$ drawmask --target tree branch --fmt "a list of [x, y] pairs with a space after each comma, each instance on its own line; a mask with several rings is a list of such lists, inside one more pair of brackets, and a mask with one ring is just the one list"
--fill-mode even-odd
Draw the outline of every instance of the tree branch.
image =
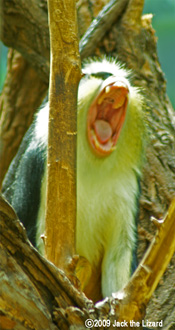
[[[4, 0], [2, 33], [0, 37], [4, 44], [17, 50], [25, 57], [38, 72], [44, 81], [48, 84], [49, 72], [49, 33], [48, 28], [46, 6], [44, 0], [33, 0], [30, 3], [23, 0], [14, 0], [11, 2]], [[96, 46], [111, 27], [120, 17], [128, 4], [129, 0], [111, 0], [101, 11], [97, 17], [93, 22], [81, 40], [80, 45], [80, 49], [81, 57], [84, 58], [93, 54]], [[42, 30], [37, 28], [42, 25]], [[29, 20], [32, 16], [32, 22]]]
[[140, 21], [143, 10], [144, 4], [144, 0], [129, 0], [129, 4], [125, 14], [124, 20], [126, 24], [131, 25], [136, 25], [138, 22], [140, 25]]
[[23, 57], [21, 54], [14, 50], [10, 50], [8, 56], [8, 63], [6, 79], [2, 93], [0, 96], [0, 133], [0, 188], [4, 176], [12, 159], [15, 155], [22, 139], [26, 131], [33, 119], [33, 114], [41, 103], [47, 91], [48, 87], [40, 78], [37, 73]]
[[111, 27], [119, 18], [127, 6], [129, 0], [111, 0], [100, 12], [97, 17], [93, 20], [90, 26], [82, 38], [80, 42], [80, 46], [79, 47], [82, 60], [83, 59], [93, 54], [96, 48], [97, 44], [101, 41], [105, 34], [109, 31]]
[[[114, 294], [112, 298], [108, 298], [94, 306], [82, 293], [76, 290], [61, 270], [58, 269], [41, 256], [32, 246], [29, 242], [23, 227], [17, 219], [16, 214], [7, 202], [0, 197], [0, 242], [1, 255], [0, 302], [1, 308], [0, 325], [9, 322], [20, 325], [24, 323], [30, 327], [56, 329], [52, 321], [53, 316], [55, 321], [61, 329], [69, 329], [69, 325], [74, 324], [75, 328], [82, 325], [82, 330], [85, 321], [89, 318], [93, 320], [98, 319], [109, 319], [112, 324], [115, 320], [120, 321], [124, 320], [128, 321], [132, 320], [139, 321], [144, 317], [145, 307], [159, 281], [173, 254], [175, 249], [175, 243], [174, 239], [175, 231], [175, 201], [171, 204], [163, 224], [159, 225], [159, 229], [148, 251], [131, 279], [122, 292]], [[21, 314], [21, 307], [23, 311]]]
[[[97, 47], [96, 54], [105, 53], [109, 53], [126, 63], [127, 67], [134, 71], [133, 80], [136, 85], [143, 87], [146, 96], [147, 108], [147, 119], [150, 132], [150, 140], [148, 144], [147, 158], [142, 185], [141, 211], [140, 214], [140, 225], [148, 235], [143, 238], [139, 238], [139, 257], [142, 256], [148, 244], [147, 237], [153, 235], [155, 231], [154, 227], [150, 223], [150, 214], [158, 218], [162, 217], [175, 193], [175, 182], [174, 178], [175, 168], [174, 117], [174, 113], [166, 94], [166, 83], [158, 60], [156, 46], [156, 40], [154, 32], [151, 26], [151, 16], [145, 16], [140, 20], [137, 21], [137, 28], [133, 23], [132, 17], [129, 18], [129, 27], [124, 12], [120, 21], [114, 25], [107, 35]], [[175, 258], [173, 258], [170, 265], [154, 295], [155, 299], [151, 301], [147, 318], [155, 320], [165, 319], [165, 326], [172, 321], [174, 321], [174, 290], [172, 283], [174, 280]], [[10, 24], [7, 33], [11, 34], [12, 39], [17, 38], [15, 30], [15, 18], [21, 25], [21, 29], [16, 29], [20, 38], [23, 24], [27, 24], [27, 20], [19, 18], [17, 10], [19, 1], [8, 1], [4, 0], [6, 14], [4, 24]], [[136, 13], [137, 7], [132, 7], [132, 11], [129, 10], [129, 4], [134, 6], [134, 0], [128, 4], [127, 13]], [[111, 313], [112, 307], [109, 303], [105, 310], [106, 318]], [[59, 315], [64, 315], [64, 320], [66, 324], [66, 310], [59, 308]], [[40, 42], [41, 53], [45, 54], [43, 42]], [[27, 29], [29, 40], [31, 36], [31, 29]], [[171, 300], [167, 299], [167, 290]], [[104, 315], [98, 308], [99, 315]], [[30, 4], [25, 0], [25, 6]], [[8, 240], [5, 245], [9, 247]], [[45, 76], [47, 82], [49, 76]], [[41, 26], [39, 21], [36, 25]], [[35, 65], [40, 70], [39, 65]], [[45, 27], [41, 32], [45, 31]]]
[[23, 326], [25, 323], [25, 329], [31, 329], [32, 327], [38, 329], [55, 329], [52, 319], [52, 314], [53, 308], [65, 309], [70, 306], [73, 306], [84, 309], [93, 309], [93, 304], [81, 292], [77, 291], [67, 278], [64, 273], [40, 255], [36, 249], [32, 247], [27, 238], [24, 228], [17, 218], [16, 214], [7, 202], [0, 197], [0, 256], [1, 273], [0, 282], [0, 324], [1, 326], [9, 322], [12, 324]]
[[[159, 221], [154, 218], [154, 222], [158, 228], [158, 230], [150, 246], [131, 279], [126, 286], [123, 291], [123, 299], [120, 306], [119, 311], [119, 318], [120, 320], [124, 319], [129, 320], [135, 319], [138, 320], [143, 318], [141, 306], [147, 306], [148, 302], [156, 288], [172, 257], [175, 251], [175, 239], [174, 241], [175, 233], [175, 199], [171, 204], [165, 217], [164, 221]], [[120, 294], [116, 294], [115, 297], [122, 296], [121, 291]]]
[[4, 0], [3, 2], [2, 25], [2, 29], [0, 38], [6, 46], [13, 48], [20, 52], [24, 57], [38, 72], [40, 76], [46, 84], [48, 84], [49, 76], [49, 56], [50, 50], [49, 39], [48, 18], [45, 4], [45, 0], [33, 0], [29, 1], [23, 0], [11, 0], [13, 1]]

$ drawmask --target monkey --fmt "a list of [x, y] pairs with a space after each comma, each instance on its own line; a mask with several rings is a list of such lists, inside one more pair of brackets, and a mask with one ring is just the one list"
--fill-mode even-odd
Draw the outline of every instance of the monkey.
[[[88, 59], [83, 64], [83, 76], [80, 82], [78, 91], [77, 130], [77, 212], [76, 239], [76, 253], [87, 260], [91, 266], [91, 273], [88, 282], [85, 286], [84, 291], [88, 297], [96, 301], [104, 297], [111, 296], [113, 292], [123, 289], [136, 267], [137, 228], [138, 208], [140, 193], [140, 180], [145, 157], [145, 148], [147, 131], [145, 122], [144, 98], [140, 90], [131, 83], [132, 72], [128, 71], [117, 59], [104, 57]], [[34, 121], [25, 136], [17, 154], [10, 166], [3, 183], [3, 194], [12, 205], [26, 228], [29, 239], [43, 254], [44, 248], [41, 235], [44, 231], [44, 219], [46, 203], [47, 151], [49, 104], [48, 102], [37, 114]]]

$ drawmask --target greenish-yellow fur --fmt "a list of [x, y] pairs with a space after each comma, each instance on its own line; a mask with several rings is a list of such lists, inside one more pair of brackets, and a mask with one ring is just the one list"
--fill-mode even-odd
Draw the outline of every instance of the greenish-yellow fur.
[[[92, 265], [98, 264], [102, 258], [102, 288], [103, 296], [111, 295], [112, 292], [119, 290], [125, 285], [130, 276], [132, 257], [136, 239], [135, 231], [136, 231], [135, 219], [137, 211], [136, 199], [139, 192], [138, 182], [144, 157], [144, 149], [146, 133], [142, 97], [137, 88], [129, 86], [129, 100], [125, 122], [123, 127], [115, 149], [111, 154], [105, 157], [98, 157], [92, 150], [87, 139], [87, 113], [90, 105], [94, 98], [97, 94], [102, 83], [101, 79], [92, 77], [81, 82], [79, 93], [78, 120], [78, 140], [77, 163], [77, 250], [79, 254], [85, 256]], [[105, 63], [101, 62], [101, 71], [104, 71], [104, 67]], [[123, 79], [127, 79], [127, 74], [122, 68], [124, 75]], [[111, 72], [115, 64], [111, 62]], [[116, 70], [120, 71], [120, 67]]]

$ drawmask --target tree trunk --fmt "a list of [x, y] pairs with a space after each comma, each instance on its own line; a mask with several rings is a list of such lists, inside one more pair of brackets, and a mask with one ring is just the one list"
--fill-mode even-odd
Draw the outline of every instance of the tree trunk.
[[[174, 112], [166, 94], [166, 83], [158, 59], [156, 47], [156, 40], [155, 33], [151, 26], [151, 15], [141, 16], [143, 5], [143, 1], [139, 0], [131, 0], [126, 2], [126, 6], [122, 11], [119, 17], [101, 41], [99, 35], [96, 41], [96, 48], [90, 55], [111, 54], [126, 64], [126, 67], [134, 71], [133, 80], [136, 85], [143, 88], [146, 98], [147, 114], [146, 112], [149, 131], [149, 136], [147, 144], [147, 153], [142, 181], [142, 193], [140, 203], [140, 211], [139, 234], [138, 257], [141, 258], [155, 234], [155, 229], [154, 224], [150, 221], [150, 217], [153, 216], [159, 219], [163, 217], [175, 193], [175, 146], [174, 139], [175, 135], [174, 126]], [[10, 1], [4, 0], [4, 6], [3, 10], [4, 17], [2, 34], [1, 38], [5, 44], [20, 51], [23, 55], [34, 67], [44, 82], [48, 83], [48, 47], [49, 43], [47, 22], [46, 3], [44, 0], [34, 0], [29, 4], [27, 1], [17, 0]], [[146, 318], [152, 321], [159, 321], [163, 320], [163, 329], [174, 329], [175, 299], [175, 293], [173, 285], [175, 281], [175, 258], [173, 257], [148, 306]], [[89, 6], [85, 12], [85, 1], [78, 1], [79, 6], [78, 11], [81, 12], [81, 28], [87, 26], [89, 18], [94, 16], [94, 8]], [[57, 319], [65, 319], [65, 312], [63, 304], [56, 315]], [[75, 317], [83, 311], [77, 310], [77, 315], [74, 310]], [[72, 315], [69, 307], [69, 313], [66, 315]], [[78, 34], [82, 35], [81, 30]], [[59, 328], [64, 329], [65, 326]]]
[[78, 86], [81, 76], [77, 34], [78, 34], [77, 16], [75, 4], [75, 1], [71, 0], [67, 1], [67, 5], [64, 6], [56, 0], [49, 0], [49, 21], [51, 52], [51, 67], [49, 97], [49, 133], [48, 140], [47, 193], [46, 226], [45, 251], [48, 260], [52, 261], [55, 265], [65, 270], [68, 263], [75, 253], [76, 205], [76, 148], [77, 126], [77, 96]]
[[33, 119], [33, 114], [41, 103], [47, 91], [48, 85], [39, 77], [37, 73], [24, 58], [21, 54], [14, 50], [10, 49], [8, 56], [8, 64], [6, 80], [0, 99], [0, 107], [2, 114], [0, 120], [0, 126], [1, 130], [0, 143], [0, 188], [4, 176], [12, 159], [15, 155], [22, 139], [26, 131], [30, 125]]

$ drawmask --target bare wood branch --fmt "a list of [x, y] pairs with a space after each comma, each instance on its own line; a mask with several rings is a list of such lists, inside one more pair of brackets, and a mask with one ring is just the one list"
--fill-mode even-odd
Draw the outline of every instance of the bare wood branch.
[[[61, 329], [69, 329], [68, 324], [78, 324], [83, 326], [86, 318], [99, 319], [108, 318], [111, 322], [124, 320], [128, 321], [132, 320], [139, 321], [144, 317], [145, 307], [150, 297], [173, 254], [175, 249], [175, 244], [174, 240], [175, 228], [174, 220], [175, 216], [175, 202], [173, 202], [164, 221], [143, 260], [128, 284], [122, 292], [114, 294], [114, 298], [105, 299], [105, 301], [97, 304], [95, 308], [92, 303], [81, 293], [75, 289], [63, 273], [42, 257], [31, 245], [27, 239], [24, 229], [17, 219], [15, 213], [9, 205], [0, 197], [0, 227], [1, 271], [4, 276], [1, 276], [0, 284], [0, 294], [1, 310], [6, 318], [0, 318], [0, 325], [5, 322], [26, 323], [29, 327], [56, 329], [52, 321], [52, 313], [54, 308], [53, 316], [58, 325], [62, 325]], [[7, 281], [8, 274], [11, 276]], [[23, 312], [21, 315], [21, 308], [23, 308]]]
[[97, 44], [97, 42], [99, 43], [102, 39], [106, 33], [117, 20], [120, 16], [126, 7], [129, 0], [111, 0], [100, 12], [96, 18], [93, 21], [87, 31], [82, 38], [80, 42], [80, 46], [79, 46], [81, 57], [82, 59], [89, 56], [93, 54], [96, 48]]
[[50, 53], [49, 44], [48, 16], [47, 13], [45, 0], [33, 0], [29, 1], [23, 0], [16, 0], [10, 1], [4, 0], [2, 7], [3, 11], [1, 15], [2, 17], [2, 26], [1, 33], [0, 37], [6, 46], [13, 48], [20, 52], [29, 63], [34, 67], [46, 84], [48, 84], [49, 76], [49, 57]]
[[[142, 185], [141, 214], [140, 218], [141, 224], [144, 228], [144, 232], [148, 233], [147, 237], [139, 244], [139, 256], [143, 254], [149, 241], [148, 236], [154, 235], [154, 230], [149, 220], [151, 214], [160, 218], [164, 213], [175, 192], [174, 176], [175, 170], [174, 164], [175, 162], [174, 156], [175, 152], [174, 135], [174, 114], [172, 108], [166, 95], [166, 84], [157, 58], [155, 37], [151, 25], [151, 16], [146, 16], [142, 18], [139, 28], [136, 29], [132, 24], [128, 27], [124, 18], [110, 30], [110, 32], [100, 44], [100, 48], [97, 53], [105, 53], [109, 52], [124, 62], [135, 72], [134, 81], [138, 86], [143, 86], [148, 99], [149, 110], [148, 113], [148, 121], [151, 134], [151, 141], [147, 156], [148, 161], [145, 167], [145, 176]], [[168, 322], [174, 321], [174, 289], [171, 284], [174, 283], [174, 279], [175, 259], [173, 258], [172, 262], [159, 287], [155, 294], [156, 299], [153, 299], [149, 309], [148, 317], [156, 320], [164, 318]], [[167, 290], [171, 297], [170, 301], [166, 298]], [[6, 22], [11, 22], [6, 18]]]
[[[4, 0], [3, 15], [3, 21], [2, 32], [0, 37], [4, 44], [17, 50], [24, 56], [39, 73], [43, 80], [48, 84], [49, 74], [49, 33], [48, 29], [46, 5], [44, 0], [33, 0], [30, 3], [23, 0], [14, 0], [11, 2]], [[111, 0], [104, 8], [93, 22], [80, 43], [80, 51], [82, 54], [82, 58], [93, 54], [95, 47], [114, 23], [119, 18], [126, 7], [129, 0]], [[42, 25], [42, 31], [37, 27]], [[32, 22], [30, 22], [30, 17], [32, 17]], [[32, 41], [34, 37], [35, 42]]]
[[77, 7], [78, 23], [79, 37], [81, 38], [87, 30], [91, 23], [93, 19], [97, 16], [100, 11], [110, 0], [96, 0], [92, 1], [86, 0], [78, 0], [77, 3]]
[[[52, 317], [52, 312], [54, 308], [65, 309], [71, 306], [77, 308], [85, 309], [88, 315], [88, 309], [94, 311], [92, 302], [87, 299], [84, 294], [76, 290], [69, 280], [66, 277], [64, 273], [40, 255], [36, 249], [32, 247], [27, 238], [24, 228], [17, 218], [16, 214], [7, 202], [0, 196], [0, 246], [1, 254], [0, 263], [1, 267], [0, 288], [0, 325], [11, 324], [17, 326], [25, 324], [25, 329], [31, 329], [32, 327], [38, 329], [56, 329], [57, 327], [53, 324]], [[87, 316], [86, 313], [83, 316], [83, 323]]]
[[80, 69], [80, 58], [78, 50], [78, 41], [77, 36], [78, 30], [77, 25], [75, 1], [69, 0], [65, 6], [57, 0], [51, 0], [48, 2], [49, 8], [50, 33], [51, 45], [51, 75], [49, 97], [50, 102], [49, 125], [48, 158], [48, 174], [47, 197], [46, 226], [46, 234], [45, 245], [47, 258], [59, 267], [65, 269], [69, 259], [74, 255], [75, 251], [76, 204], [76, 139], [77, 133], [76, 118], [77, 92], [79, 81], [81, 76]]
[[[175, 239], [174, 241], [175, 233], [175, 201], [174, 199], [169, 208], [166, 216], [163, 223], [159, 224], [159, 228], [152, 242], [143, 259], [136, 270], [131, 279], [123, 291], [123, 296], [124, 298], [121, 303], [119, 310], [119, 319], [127, 318], [129, 320], [136, 319], [138, 320], [144, 317], [141, 313], [144, 311], [142, 309], [140, 314], [136, 307], [146, 306], [156, 288], [172, 257], [175, 251]], [[118, 295], [116, 293], [116, 298]]]
[[144, 4], [144, 0], [130, 0], [129, 2], [128, 9], [127, 7], [124, 19], [125, 23], [129, 25], [135, 25], [140, 22], [141, 17], [143, 10]]

